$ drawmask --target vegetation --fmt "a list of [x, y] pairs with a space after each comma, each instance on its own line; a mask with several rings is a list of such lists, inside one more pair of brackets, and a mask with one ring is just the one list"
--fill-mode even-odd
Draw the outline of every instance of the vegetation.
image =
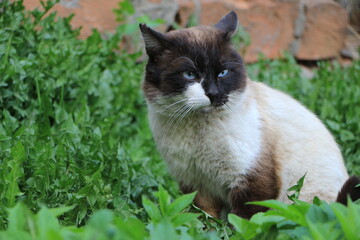
[[[124, 33], [134, 32], [135, 26], [121, 25], [116, 33], [103, 37], [95, 29], [90, 37], [84, 40], [78, 40], [79, 29], [73, 30], [69, 24], [71, 18], [58, 18], [55, 13], [44, 15], [52, 6], [53, 2], [43, 2], [44, 10], [25, 11], [21, 1], [5, 1], [0, 1], [0, 225], [0, 239], [242, 239], [360, 239], [360, 207], [352, 202], [348, 208], [336, 203], [327, 204], [316, 199], [314, 204], [299, 202], [295, 196], [293, 206], [274, 201], [256, 203], [273, 208], [270, 212], [257, 214], [249, 221], [229, 214], [229, 224], [213, 218], [191, 204], [195, 194], [181, 195], [175, 182], [169, 177], [164, 163], [157, 152], [147, 123], [145, 103], [140, 88], [144, 64], [136, 62], [142, 53], [128, 54], [117, 46]], [[301, 71], [292, 56], [276, 61], [264, 60], [248, 67], [248, 72], [251, 77], [289, 93], [317, 113], [330, 129], [341, 146], [349, 172], [360, 175], [360, 127], [358, 121], [360, 114], [360, 61], [345, 68], [336, 63], [320, 63], [313, 79], [307, 80], [301, 76]]]

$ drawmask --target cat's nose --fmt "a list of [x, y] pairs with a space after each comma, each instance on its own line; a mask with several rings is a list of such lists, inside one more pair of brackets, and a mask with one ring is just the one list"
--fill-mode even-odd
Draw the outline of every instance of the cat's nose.
[[219, 91], [215, 88], [211, 88], [213, 89], [209, 89], [206, 94], [207, 96], [210, 100], [212, 104], [219, 98]]

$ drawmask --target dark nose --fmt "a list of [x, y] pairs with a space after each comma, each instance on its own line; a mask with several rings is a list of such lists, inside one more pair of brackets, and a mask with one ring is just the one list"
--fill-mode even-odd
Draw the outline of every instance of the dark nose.
[[212, 87], [210, 88], [209, 88], [207, 92], [206, 93], [206, 94], [210, 100], [212, 104], [219, 98], [219, 92], [217, 88], [216, 87]]

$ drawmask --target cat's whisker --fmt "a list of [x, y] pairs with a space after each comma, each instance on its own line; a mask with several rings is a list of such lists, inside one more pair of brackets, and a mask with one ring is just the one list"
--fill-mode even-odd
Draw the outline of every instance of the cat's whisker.
[[[347, 175], [340, 151], [330, 134], [315, 116], [295, 100], [247, 77], [242, 59], [231, 46], [230, 37], [235, 31], [237, 26], [237, 17], [235, 11], [224, 16], [215, 26], [206, 28], [198, 27], [162, 34], [144, 25], [140, 25], [149, 59], [147, 63], [143, 89], [149, 109], [150, 126], [159, 150], [168, 164], [170, 172], [179, 183], [184, 192], [197, 190], [199, 198], [194, 200], [196, 205], [205, 206], [204, 211], [210, 210], [218, 218], [225, 209], [242, 217], [247, 218], [264, 209], [260, 207], [248, 208], [243, 207], [246, 202], [267, 199], [288, 200], [286, 190], [307, 171], [308, 184], [302, 190], [302, 200], [312, 200], [314, 193], [328, 201], [335, 200], [337, 192], [341, 189], [341, 182], [345, 182]], [[218, 76], [226, 81], [212, 81], [211, 76]], [[223, 69], [215, 67], [221, 60]], [[231, 77], [227, 75], [232, 68]], [[169, 43], [175, 47], [168, 48]], [[350, 187], [345, 184], [346, 190]]]
[[231, 113], [229, 114], [234, 114], [235, 112], [235, 111], [231, 105], [230, 104], [226, 104], [224, 105], [226, 109]]
[[188, 101], [188, 103], [194, 107], [200, 106], [204, 101], [202, 100], [204, 99], [199, 99], [201, 98], [197, 99], [193, 99]]
[[169, 135], [173, 135], [174, 133], [177, 129], [179, 125], [182, 120], [187, 114], [191, 108], [191, 106], [186, 106], [186, 108], [184, 108], [176, 118], [173, 125], [172, 130], [173, 131], [169, 132]]
[[[192, 114], [197, 109], [196, 105], [200, 104], [204, 101], [203, 100], [199, 98], [197, 100], [196, 98], [194, 99], [188, 100], [186, 108], [182, 108], [182, 109], [178, 111], [178, 113], [174, 118], [172, 122], [176, 121], [172, 129], [174, 131], [178, 128], [179, 124], [183, 121], [184, 118]], [[170, 133], [172, 136], [173, 132]]]
[[177, 117], [181, 112], [182, 110], [186, 108], [186, 105], [183, 105], [181, 106], [173, 112], [173, 114], [169, 116], [168, 120], [165, 125], [164, 127], [165, 131], [165, 133], [167, 133], [171, 127], [173, 122], [174, 122]]
[[167, 134], [168, 134], [174, 122], [182, 113], [182, 112], [186, 111], [186, 110], [188, 106], [187, 104], [184, 104], [174, 111], [174, 112], [169, 118], [169, 119], [165, 125], [165, 128], [164, 133]]
[[232, 101], [234, 100], [228, 100], [230, 101], [226, 104], [225, 105], [226, 107], [229, 111], [232, 116], [236, 116], [236, 121], [242, 122], [240, 121], [242, 120], [238, 117], [238, 113], [239, 109], [237, 108], [236, 107], [237, 102]]
[[174, 128], [172, 129], [176, 130], [177, 129], [179, 125], [182, 121], [193, 109], [193, 107], [192, 106], [188, 106], [188, 108], [184, 111], [183, 111], [181, 116], [179, 116], [179, 117], [176, 122], [175, 121]]
[[185, 104], [183, 104], [173, 111], [171, 115], [167, 116], [168, 119], [164, 127], [166, 129], [167, 129], [173, 119], [177, 117], [176, 116], [179, 112], [180, 111], [185, 107]]
[[161, 114], [165, 112], [165, 111], [173, 106], [183, 102], [187, 100], [188, 99], [184, 99], [177, 101], [169, 105], [162, 109], [157, 109], [162, 111], [159, 111], [159, 114]]

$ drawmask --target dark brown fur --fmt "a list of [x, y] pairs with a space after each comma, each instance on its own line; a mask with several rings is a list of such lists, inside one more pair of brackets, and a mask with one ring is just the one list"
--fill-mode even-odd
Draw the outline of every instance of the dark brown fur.
[[[149, 58], [147, 65], [143, 89], [149, 100], [155, 100], [154, 92], [164, 95], [174, 95], [182, 93], [186, 87], [194, 81], [200, 82], [201, 79], [207, 79], [202, 84], [207, 95], [215, 105], [221, 105], [227, 101], [227, 95], [232, 91], [239, 90], [245, 88], [246, 80], [245, 69], [241, 57], [232, 49], [230, 34], [222, 29], [211, 27], [200, 27], [181, 30], [176, 31], [165, 34], [158, 33], [144, 25], [140, 25], [146, 44], [146, 48]], [[186, 71], [195, 72], [198, 77], [192, 81], [186, 81], [181, 73]], [[229, 77], [220, 80], [216, 77], [223, 69], [230, 69], [231, 73]]]
[[[242, 59], [232, 47], [231, 42], [231, 36], [236, 28], [237, 22], [236, 13], [230, 13], [213, 27], [199, 27], [175, 31], [164, 34], [159, 33], [144, 25], [140, 25], [144, 38], [149, 59], [147, 65], [143, 89], [147, 99], [151, 101], [156, 101], [158, 96], [182, 94], [187, 86], [195, 81], [201, 83], [205, 92], [212, 104], [218, 106], [228, 101], [227, 97], [230, 92], [244, 90], [247, 84], [245, 69]], [[197, 206], [215, 217], [220, 217], [220, 213], [223, 207], [231, 208], [232, 212], [240, 216], [249, 218], [257, 212], [265, 210], [264, 208], [244, 203], [251, 201], [259, 201], [267, 199], [274, 199], [278, 196], [280, 185], [280, 180], [278, 180], [274, 158], [271, 148], [265, 148], [260, 156], [259, 165], [243, 178], [242, 182], [232, 189], [227, 189], [229, 199], [226, 203], [211, 196], [201, 189], [195, 189], [191, 186], [185, 186], [180, 183], [180, 187], [184, 193], [199, 191], [194, 201]], [[185, 80], [181, 73], [187, 71], [196, 73], [197, 78], [192, 81]], [[228, 77], [218, 79], [218, 74], [225, 69], [229, 69], [231, 73]]]
[[184, 184], [180, 184], [181, 191], [185, 194], [193, 192], [197, 190], [198, 190], [198, 192], [194, 200], [194, 203], [196, 206], [212, 216], [216, 218], [220, 218], [220, 215], [221, 211], [225, 205], [221, 200], [213, 198], [200, 190], [196, 189], [191, 188], [193, 187], [182, 185]]
[[[253, 215], [259, 212], [267, 211], [267, 208], [246, 203], [256, 201], [261, 201], [271, 199], [276, 199], [279, 194], [281, 183], [277, 170], [277, 166], [275, 160], [275, 155], [273, 149], [273, 147], [266, 143], [273, 142], [270, 140], [262, 143], [264, 147], [262, 154], [260, 154], [258, 161], [257, 159], [258, 166], [251, 171], [247, 176], [246, 174], [246, 180], [230, 191], [231, 211], [239, 216], [249, 219]], [[267, 130], [265, 129], [263, 131], [266, 139], [266, 134]]]
[[360, 199], [360, 187], [356, 187], [359, 183], [360, 185], [360, 177], [355, 176], [351, 176], [344, 184], [342, 188], [339, 193], [336, 201], [345, 205], [347, 205], [348, 200], [348, 196], [352, 201], [356, 201], [358, 199]]
[[[259, 212], [263, 212], [267, 210], [267, 208], [259, 206], [248, 204], [248, 202], [275, 199], [278, 197], [281, 184], [280, 179], [278, 176], [276, 164], [274, 160], [275, 157], [273, 153], [272, 148], [269, 146], [264, 148], [263, 152], [259, 157], [259, 163], [258, 167], [253, 169], [248, 175], [244, 176], [244, 180], [238, 184], [238, 186], [229, 190], [230, 209], [232, 213], [247, 219]], [[222, 208], [227, 205], [227, 204], [218, 199], [216, 199], [210, 196], [198, 189], [193, 189], [192, 187], [179, 184], [183, 193], [189, 193], [197, 190], [199, 191], [194, 201], [195, 205], [215, 217], [219, 219]]]
[[[164, 34], [155, 31], [145, 25], [140, 25], [146, 45], [146, 50], [149, 57], [143, 87], [147, 101], [156, 102], [161, 96], [182, 94], [187, 87], [196, 82], [201, 84], [212, 105], [220, 106], [228, 101], [228, 95], [235, 91], [242, 91], [247, 87], [251, 88], [252, 84], [247, 80], [244, 65], [242, 59], [231, 46], [231, 35], [235, 32], [237, 20], [235, 13], [229, 13], [213, 27], [198, 27], [175, 31]], [[278, 198], [281, 186], [278, 167], [275, 160], [280, 157], [274, 154], [281, 154], [275, 150], [277, 133], [269, 129], [262, 129], [263, 138], [262, 151], [257, 160], [257, 166], [241, 178], [240, 182], [231, 183], [231, 187], [238, 184], [230, 190], [228, 185], [222, 189], [226, 196], [215, 198], [203, 189], [196, 189], [192, 186], [187, 186], [180, 183], [181, 190], [185, 193], [199, 191], [194, 201], [197, 206], [215, 217], [219, 218], [223, 208], [227, 209], [241, 217], [248, 218], [259, 212], [266, 211], [265, 207], [248, 204], [248, 202], [265, 200]], [[360, 188], [354, 188], [360, 181], [359, 177], [351, 177], [344, 185], [336, 201], [346, 204], [348, 193], [352, 200], [360, 199]], [[259, 97], [263, 93], [254, 89], [255, 97], [259, 103], [264, 100]], [[182, 75], [189, 72], [193, 73], [196, 77], [190, 80]], [[231, 74], [224, 77], [219, 77], [222, 70], [228, 70]], [[263, 112], [263, 121], [267, 120], [265, 111], [259, 107], [258, 111]], [[222, 174], [227, 174], [227, 169], [223, 168]], [[268, 122], [262, 126], [272, 126]], [[243, 107], [247, 108], [248, 100]], [[265, 103], [258, 106], [266, 106]]]

